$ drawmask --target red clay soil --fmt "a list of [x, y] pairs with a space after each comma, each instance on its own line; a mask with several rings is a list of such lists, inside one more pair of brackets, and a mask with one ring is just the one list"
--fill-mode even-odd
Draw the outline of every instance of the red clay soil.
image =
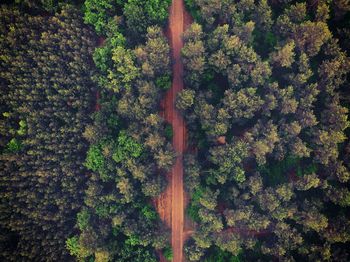
[[[165, 120], [173, 126], [173, 147], [176, 152], [177, 156], [175, 164], [170, 172], [167, 176], [169, 183], [167, 188], [159, 198], [155, 199], [155, 204], [161, 218], [171, 229], [171, 241], [173, 253], [173, 262], [180, 262], [184, 261], [183, 256], [183, 244], [189, 233], [189, 229], [184, 232], [185, 219], [184, 212], [187, 198], [184, 191], [183, 178], [183, 154], [186, 148], [186, 130], [183, 118], [180, 113], [175, 107], [176, 94], [183, 89], [183, 65], [181, 61], [181, 49], [183, 45], [182, 35], [184, 30], [191, 21], [188, 14], [185, 13], [183, 0], [173, 0], [170, 10], [169, 26], [165, 33], [171, 45], [172, 50], [173, 68], [173, 76], [172, 87], [166, 94], [164, 99], [161, 104], [165, 111], [160, 113], [165, 119]], [[161, 255], [161, 261], [165, 261], [163, 257]]]

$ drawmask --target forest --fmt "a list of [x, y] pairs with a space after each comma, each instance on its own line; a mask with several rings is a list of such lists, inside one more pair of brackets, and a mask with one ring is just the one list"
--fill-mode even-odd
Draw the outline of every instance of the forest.
[[168, 240], [169, 231], [161, 222], [150, 200], [162, 191], [166, 185], [164, 173], [172, 166], [174, 155], [171, 145], [169, 128], [157, 113], [160, 98], [171, 83], [169, 45], [161, 30], [168, 16], [169, 1], [111, 1], [88, 0], [83, 3], [69, 4], [64, 1], [19, 1], [14, 5], [2, 5], [0, 12], [0, 43], [2, 52], [0, 61], [1, 107], [1, 162], [0, 193], [1, 261], [67, 261], [76, 259], [82, 261], [157, 261], [156, 249], [163, 249], [171, 256]]
[[0, 261], [35, 261], [138, 262], [173, 261], [171, 229], [161, 218], [153, 201], [169, 186], [168, 175], [178, 157], [184, 164], [184, 188], [189, 200], [185, 214], [193, 226], [193, 232], [186, 240], [183, 249], [187, 261], [221, 262], [270, 261], [350, 261], [350, 123], [348, 119], [350, 104], [350, 2], [346, 0], [184, 0], [185, 7], [193, 20], [182, 36], [181, 60], [184, 68], [183, 79], [185, 88], [174, 97], [176, 107], [185, 120], [187, 151], [180, 157], [172, 146], [174, 128], [162, 116], [162, 101], [172, 87], [173, 65], [171, 42], [167, 30], [172, 0], [2, 0], [0, 6]]
[[233, 1], [215, 1], [187, 0], [186, 4], [195, 21], [185, 33], [182, 53], [185, 69], [185, 88], [177, 97], [177, 108], [183, 112], [189, 129], [189, 142], [194, 150], [185, 156], [185, 173], [186, 185], [192, 200], [186, 211], [196, 223], [196, 231], [186, 245], [185, 251], [189, 261], [349, 261], [350, 222], [349, 159], [350, 146], [348, 135], [349, 81], [350, 60], [348, 56], [350, 5], [344, 1], [253, 1], [249, 0]]

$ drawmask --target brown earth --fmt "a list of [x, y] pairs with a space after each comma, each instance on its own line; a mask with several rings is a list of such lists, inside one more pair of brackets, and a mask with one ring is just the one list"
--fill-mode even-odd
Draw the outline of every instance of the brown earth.
[[[180, 113], [175, 107], [176, 94], [183, 89], [183, 65], [181, 61], [181, 49], [183, 45], [182, 37], [184, 29], [186, 29], [191, 22], [190, 16], [185, 12], [183, 0], [173, 0], [172, 4], [170, 8], [169, 25], [165, 33], [170, 43], [172, 51], [173, 67], [173, 76], [172, 87], [166, 94], [164, 99], [161, 104], [161, 108], [165, 110], [159, 114], [169, 123], [173, 126], [173, 147], [177, 154], [176, 161], [170, 172], [167, 176], [169, 184], [167, 188], [159, 198], [155, 199], [154, 203], [159, 213], [160, 217], [171, 229], [171, 241], [173, 252], [173, 262], [183, 262], [183, 248], [184, 240], [188, 237], [191, 230], [189, 222], [185, 221], [184, 211], [187, 201], [186, 194], [184, 190], [183, 177], [183, 154], [186, 148], [186, 130], [183, 118]], [[161, 261], [165, 261], [163, 257], [161, 255]]]

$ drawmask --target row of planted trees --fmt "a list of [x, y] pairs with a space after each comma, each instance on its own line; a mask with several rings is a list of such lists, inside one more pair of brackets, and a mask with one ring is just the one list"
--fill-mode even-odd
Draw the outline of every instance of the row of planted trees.
[[[184, 34], [184, 46], [182, 53], [185, 70], [185, 89], [177, 96], [177, 106], [183, 113], [189, 129], [189, 141], [196, 150], [185, 157], [185, 173], [186, 185], [192, 199], [186, 212], [196, 223], [196, 230], [184, 249], [190, 261], [250, 261], [254, 259], [290, 261], [321, 261], [325, 260], [344, 261], [350, 258], [347, 249], [350, 240], [349, 223], [350, 193], [349, 189], [348, 142], [346, 131], [349, 125], [347, 108], [343, 105], [349, 95], [341, 97], [350, 68], [350, 60], [345, 50], [340, 48], [338, 39], [333, 36], [333, 30], [339, 38], [342, 47], [347, 36], [330, 26], [337, 19], [334, 6], [342, 7], [338, 0], [331, 4], [319, 0], [313, 7], [306, 3], [254, 1], [206, 1], [194, 0], [185, 2], [196, 21]], [[344, 14], [349, 11], [349, 7], [343, 6]]]
[[1, 162], [0, 191], [1, 261], [42, 260], [67, 260], [67, 253], [65, 249], [65, 240], [72, 231], [74, 223], [73, 217], [80, 208], [83, 197], [82, 186], [87, 180], [82, 164], [87, 146], [81, 135], [88, 122], [93, 102], [91, 98], [93, 87], [91, 77], [95, 70], [91, 65], [91, 55], [95, 44], [93, 32], [85, 27], [78, 11], [73, 8], [64, 8], [53, 16], [32, 16], [10, 6], [1, 6], [0, 22], [1, 46], [2, 54], [0, 59], [1, 109]]

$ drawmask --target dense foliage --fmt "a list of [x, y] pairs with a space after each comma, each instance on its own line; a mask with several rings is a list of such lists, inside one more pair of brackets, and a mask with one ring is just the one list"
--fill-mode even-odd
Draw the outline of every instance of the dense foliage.
[[187, 88], [177, 96], [177, 106], [184, 114], [190, 130], [190, 140], [197, 153], [186, 155], [186, 185], [192, 199], [187, 212], [196, 223], [196, 231], [184, 249], [190, 261], [217, 261], [223, 255], [229, 261], [261, 259], [265, 261], [345, 261], [350, 258], [346, 250], [350, 243], [349, 219], [350, 203], [348, 153], [342, 149], [347, 145], [348, 110], [344, 105], [348, 97], [339, 95], [348, 86], [346, 81], [350, 66], [350, 60], [345, 51], [340, 48], [338, 40], [333, 35], [334, 27], [329, 27], [337, 18], [333, 7], [340, 1], [335, 1], [331, 6], [324, 1], [318, 1], [312, 5], [287, 1], [275, 1], [270, 4], [266, 1], [214, 1], [185, 1], [196, 21], [184, 35], [185, 44], [182, 51]]
[[[169, 230], [161, 221], [154, 207], [154, 199], [167, 187], [166, 174], [173, 165], [175, 156], [171, 144], [173, 129], [159, 115], [161, 98], [171, 85], [170, 49], [162, 28], [167, 22], [170, 0], [18, 0], [14, 1], [4, 0], [0, 11], [0, 261], [122, 261], [149, 262], [158, 261], [160, 252], [169, 261], [174, 257], [169, 241]], [[184, 247], [188, 261], [349, 261], [350, 225], [350, 165], [349, 97], [350, 7], [348, 1], [236, 0], [184, 0], [195, 21], [183, 35], [184, 45], [182, 52], [186, 88], [176, 96], [176, 105], [187, 120], [189, 153], [184, 156], [186, 189], [191, 197], [186, 213], [194, 222], [194, 232]]]
[[[159, 25], [164, 25], [167, 18], [169, 1], [87, 1], [80, 7], [64, 5], [65, 1], [18, 1], [12, 5], [2, 6], [0, 12], [0, 41], [1, 125], [0, 228], [0, 261], [69, 261], [75, 256], [78, 260], [99, 261], [158, 261], [158, 255], [155, 250], [163, 249], [168, 258], [172, 256], [168, 241], [168, 229], [161, 223], [151, 201], [166, 187], [165, 172], [172, 166], [174, 155], [168, 138], [169, 128], [158, 115], [158, 107], [161, 96], [170, 84], [170, 49]], [[91, 24], [104, 39], [97, 39], [87, 24]], [[140, 22], [133, 12], [141, 18], [146, 16], [147, 20]], [[131, 31], [143, 36], [133, 38]], [[137, 24], [143, 25], [140, 29], [133, 26]]]
[[0, 10], [0, 49], [1, 125], [0, 198], [0, 228], [1, 240], [0, 261], [26, 261], [35, 260], [40, 261], [66, 260], [65, 240], [74, 230], [74, 216], [82, 205], [83, 193], [81, 189], [86, 181], [85, 170], [83, 166], [84, 156], [87, 146], [82, 134], [88, 122], [93, 104], [92, 97], [93, 84], [91, 77], [95, 70], [91, 65], [93, 48], [95, 44], [93, 31], [86, 28], [76, 9], [67, 7], [53, 16], [32, 16], [3, 5]]
[[129, 41], [134, 42], [140, 42], [146, 35], [148, 27], [154, 25], [164, 26], [168, 17], [168, 9], [172, 0], [150, 0], [146, 1], [142, 0], [86, 0], [84, 4], [85, 12], [84, 18], [86, 23], [93, 25], [98, 33], [104, 35], [108, 34], [109, 31], [114, 30], [115, 22], [117, 19], [121, 24], [122, 31], [126, 32], [129, 36]]
[[[70, 253], [79, 260], [108, 261], [158, 261], [158, 250], [164, 249], [164, 253], [168, 258], [172, 255], [168, 245], [169, 231], [161, 222], [156, 211], [151, 203], [153, 198], [159, 195], [164, 189], [167, 183], [165, 175], [174, 162], [174, 155], [169, 141], [166, 137], [168, 127], [158, 114], [160, 101], [163, 93], [170, 85], [170, 49], [160, 27], [155, 25], [163, 25], [168, 13], [156, 13], [160, 17], [145, 15], [149, 22], [144, 21], [137, 15], [153, 11], [153, 9], [167, 10], [169, 1], [129, 1], [85, 1], [85, 21], [95, 26], [96, 31], [106, 37], [95, 50], [93, 59], [99, 73], [93, 78], [98, 87], [96, 111], [91, 115], [92, 124], [87, 126], [83, 135], [90, 144], [84, 165], [92, 172], [85, 191], [84, 205], [77, 217], [78, 234], [67, 239], [66, 245]], [[133, 22], [143, 27], [139, 29], [129, 22], [132, 17]], [[137, 37], [129, 32], [136, 29]]]
[[165, 137], [166, 124], [157, 114], [162, 90], [156, 86], [157, 74], [169, 74], [169, 47], [159, 27], [149, 27], [145, 45], [141, 45], [134, 49], [129, 49], [125, 46], [117, 46], [112, 52], [112, 62], [108, 71], [108, 85], [100, 87], [102, 97], [98, 102], [101, 108], [92, 115], [93, 124], [87, 126], [83, 135], [91, 144], [86, 157], [85, 166], [93, 172], [88, 182], [88, 187], [85, 192], [84, 207], [78, 215], [77, 225], [80, 231], [79, 236], [73, 236], [67, 240], [67, 246], [71, 254], [81, 259], [88, 258], [94, 258], [97, 262], [102, 253], [105, 260], [120, 261], [157, 261], [156, 249], [166, 249], [168, 241], [168, 231], [159, 218], [151, 202], [152, 198], [160, 194], [166, 185], [165, 173], [172, 165], [174, 157], [170, 144]]

